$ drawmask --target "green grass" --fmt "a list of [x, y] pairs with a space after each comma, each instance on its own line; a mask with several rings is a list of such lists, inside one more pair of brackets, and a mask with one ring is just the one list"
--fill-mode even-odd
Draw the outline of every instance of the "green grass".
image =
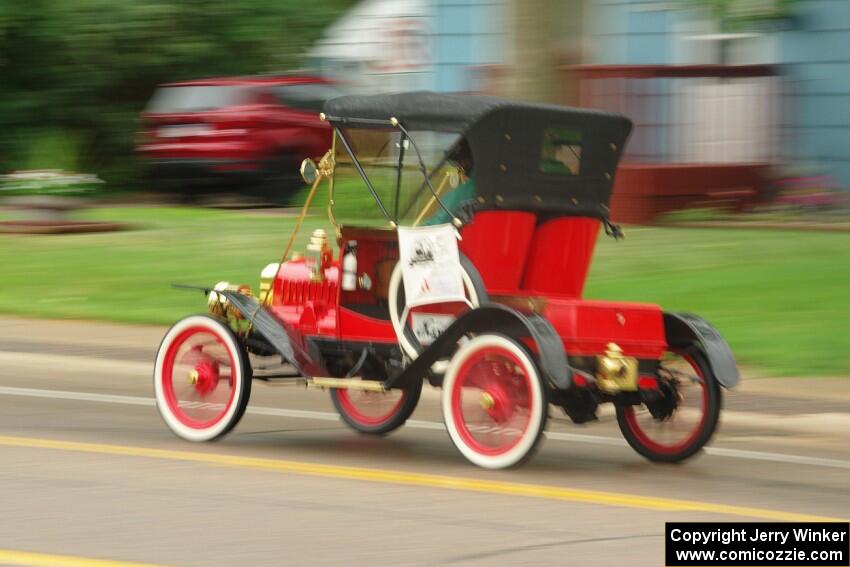
[[790, 231], [652, 228], [626, 228], [626, 240], [617, 242], [601, 236], [589, 278], [586, 297], [656, 302], [668, 310], [690, 311], [701, 315], [717, 326], [733, 347], [741, 364], [757, 366], [777, 375], [850, 375], [850, 353], [847, 330], [850, 317], [850, 234]]
[[[279, 261], [294, 225], [295, 218], [175, 207], [147, 208], [112, 208], [94, 209], [78, 216], [92, 219], [131, 223], [137, 230], [109, 233], [49, 236], [0, 236], [0, 265], [4, 266], [0, 299], [0, 312], [43, 317], [100, 319], [138, 323], [169, 323], [186, 313], [205, 310], [205, 298], [198, 292], [171, 289], [170, 283], [209, 285], [222, 280], [249, 284], [256, 288], [260, 270], [268, 263]], [[311, 229], [326, 223], [307, 218], [295, 248], [303, 251]]]
[[[670, 310], [685, 310], [700, 314], [717, 326], [730, 342], [741, 363], [774, 375], [850, 375], [850, 353], [847, 330], [850, 319], [850, 234], [791, 231], [649, 228], [627, 227], [625, 240], [616, 242], [601, 235], [585, 294], [593, 298], [655, 302]], [[261, 267], [280, 258], [295, 220], [291, 217], [173, 207], [107, 208], [88, 211], [85, 217], [132, 223], [139, 229], [114, 233], [53, 236], [0, 236], [0, 263], [3, 267], [0, 312], [37, 316], [167, 324], [188, 313], [204, 311], [206, 301], [200, 293], [170, 289], [170, 282], [209, 284], [222, 280], [256, 285]], [[296, 247], [302, 251], [310, 230], [326, 222], [308, 217]]]

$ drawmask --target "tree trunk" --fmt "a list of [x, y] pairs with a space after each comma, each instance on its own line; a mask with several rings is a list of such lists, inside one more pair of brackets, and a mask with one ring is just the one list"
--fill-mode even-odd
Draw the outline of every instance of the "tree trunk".
[[558, 0], [509, 0], [509, 5], [507, 26], [511, 33], [512, 56], [510, 60], [512, 79], [508, 95], [516, 99], [543, 102], [552, 100], [555, 70], [554, 36], [557, 30], [558, 10], [570, 2], [558, 2]]

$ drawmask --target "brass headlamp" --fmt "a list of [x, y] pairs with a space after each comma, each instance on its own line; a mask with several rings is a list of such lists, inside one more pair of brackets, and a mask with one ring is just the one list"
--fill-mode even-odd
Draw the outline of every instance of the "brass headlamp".
[[274, 283], [280, 268], [280, 263], [275, 262], [267, 265], [262, 271], [260, 275], [259, 292], [259, 302], [266, 305], [273, 303]]
[[223, 281], [216, 284], [208, 296], [208, 312], [215, 316], [230, 319], [242, 319], [243, 317], [240, 311], [234, 307], [224, 294], [218, 292], [225, 291], [234, 292], [253, 297], [253, 293], [249, 286], [232, 284]]

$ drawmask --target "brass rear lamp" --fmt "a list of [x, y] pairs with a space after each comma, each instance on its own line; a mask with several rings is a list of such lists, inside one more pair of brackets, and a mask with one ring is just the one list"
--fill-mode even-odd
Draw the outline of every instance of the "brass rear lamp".
[[613, 393], [623, 391], [635, 391], [639, 388], [637, 382], [638, 370], [638, 362], [636, 358], [625, 356], [621, 347], [615, 343], [608, 343], [604, 355], [597, 357], [597, 384], [602, 391]]

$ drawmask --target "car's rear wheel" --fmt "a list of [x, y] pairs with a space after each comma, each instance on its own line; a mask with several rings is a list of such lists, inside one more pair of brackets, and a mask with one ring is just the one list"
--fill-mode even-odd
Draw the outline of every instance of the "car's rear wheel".
[[494, 334], [482, 334], [465, 343], [451, 360], [443, 381], [442, 404], [443, 416], [451, 439], [460, 452], [471, 462], [484, 468], [499, 469], [518, 465], [530, 457], [540, 442], [548, 416], [547, 397], [544, 383], [531, 356], [523, 346], [506, 336]]
[[299, 190], [304, 184], [299, 172], [300, 161], [296, 156], [284, 155], [274, 159], [269, 165], [259, 181], [255, 191], [257, 196], [271, 203], [285, 205], [294, 205], [299, 204], [292, 202]]
[[157, 353], [154, 374], [154, 387], [157, 408], [168, 426], [177, 436], [190, 441], [209, 441], [223, 436], [235, 426], [243, 415], [250, 396], [251, 370], [244, 351], [231, 330], [225, 323], [205, 315], [195, 315], [179, 320], [166, 334]]
[[376, 392], [347, 389], [331, 389], [331, 400], [344, 422], [354, 430], [364, 434], [381, 435], [388, 433], [402, 426], [414, 411], [418, 403], [422, 388], [422, 381], [417, 381], [414, 385], [404, 389], [392, 389], [385, 392]]
[[711, 438], [717, 428], [722, 402], [722, 393], [718, 382], [702, 353], [694, 349], [676, 349], [666, 354], [659, 370], [658, 390], [652, 393], [643, 405], [617, 406], [617, 421], [623, 435], [632, 448], [647, 459], [657, 462], [680, 462], [698, 453]]

